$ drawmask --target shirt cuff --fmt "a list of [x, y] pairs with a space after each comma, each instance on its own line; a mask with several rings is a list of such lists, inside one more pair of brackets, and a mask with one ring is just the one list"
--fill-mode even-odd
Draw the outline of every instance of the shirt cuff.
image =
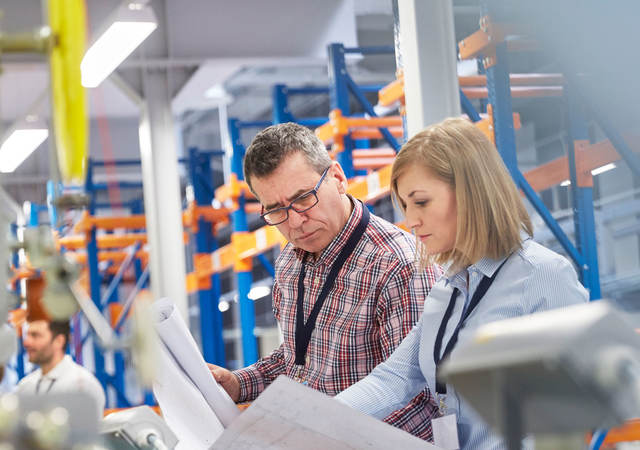
[[264, 378], [261, 372], [253, 365], [232, 372], [238, 378], [240, 387], [239, 394], [238, 403], [253, 401], [265, 388]]

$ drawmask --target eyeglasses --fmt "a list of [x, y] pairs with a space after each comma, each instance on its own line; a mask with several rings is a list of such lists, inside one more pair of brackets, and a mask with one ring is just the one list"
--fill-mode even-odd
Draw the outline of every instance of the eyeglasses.
[[327, 167], [324, 171], [319, 181], [313, 189], [295, 198], [288, 206], [278, 208], [265, 212], [263, 206], [261, 216], [266, 223], [270, 225], [277, 225], [286, 221], [289, 216], [289, 210], [292, 209], [298, 213], [302, 213], [314, 207], [318, 202], [317, 192], [319, 189], [330, 167]]

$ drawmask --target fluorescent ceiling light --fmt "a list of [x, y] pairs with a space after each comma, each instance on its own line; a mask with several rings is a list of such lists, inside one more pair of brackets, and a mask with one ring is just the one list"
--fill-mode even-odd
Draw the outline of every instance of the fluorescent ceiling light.
[[5, 173], [12, 172], [47, 139], [49, 132], [47, 128], [20, 128], [12, 131], [0, 148], [0, 172]]
[[255, 301], [270, 294], [272, 292], [271, 291], [270, 287], [266, 286], [256, 286], [252, 288], [248, 294], [248, 298]]
[[119, 6], [111, 16], [106, 29], [91, 46], [87, 51], [81, 63], [82, 85], [89, 88], [96, 87], [106, 78], [153, 32], [157, 27], [157, 21], [151, 8], [143, 3], [135, 2], [126, 2]]
[[617, 167], [614, 163], [610, 163], [603, 166], [597, 168], [591, 171], [592, 176], [595, 176], [605, 172], [613, 169]]

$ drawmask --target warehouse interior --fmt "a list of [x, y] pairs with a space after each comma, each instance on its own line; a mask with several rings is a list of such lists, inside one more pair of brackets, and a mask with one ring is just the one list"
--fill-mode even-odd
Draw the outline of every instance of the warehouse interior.
[[[74, 0], [65, 6], [86, 11], [86, 28], [64, 41], [65, 22], [42, 49], [23, 42], [38, 41], [60, 0], [3, 0], [0, 4], [0, 133], [4, 143], [15, 130], [40, 124], [48, 133], [15, 168], [2, 170], [3, 258], [8, 260], [6, 309], [14, 341], [17, 329], [23, 328], [31, 295], [46, 279], [44, 302], [57, 281], [66, 285], [55, 293], [62, 299], [69, 290], [72, 305], [70, 355], [94, 374], [105, 390], [107, 408], [126, 410], [139, 405], [158, 405], [145, 381], [145, 336], [153, 331], [143, 312], [131, 313], [139, 299], [173, 298], [206, 362], [235, 370], [252, 364], [283, 342], [272, 304], [273, 269], [286, 240], [260, 218], [260, 203], [243, 183], [242, 156], [257, 132], [273, 124], [294, 121], [312, 128], [343, 167], [353, 192], [378, 216], [397, 224], [404, 218], [390, 196], [388, 172], [415, 119], [426, 120], [418, 129], [451, 115], [440, 98], [453, 82], [457, 115], [466, 115], [490, 136], [503, 157], [512, 146], [511, 162], [528, 182], [530, 193], [518, 183], [534, 226], [534, 240], [571, 260], [592, 301], [605, 299], [632, 329], [640, 327], [640, 96], [635, 86], [640, 63], [636, 56], [640, 35], [635, 24], [640, 5], [630, 0], [516, 4], [487, 0], [448, 0], [429, 6], [418, 0], [280, 0], [272, 1]], [[151, 11], [155, 28], [97, 87], [84, 88], [83, 122], [57, 104], [55, 93], [65, 91], [53, 74], [53, 49], [73, 40], [92, 46], [120, 9]], [[631, 441], [640, 441], [640, 422], [632, 420], [609, 432], [588, 422], [577, 439], [558, 448], [636, 448]], [[36, 366], [29, 362], [21, 338], [7, 360], [0, 392], [8, 392]], [[60, 147], [59, 130], [66, 126], [70, 135], [84, 125], [86, 144], [79, 155]], [[72, 448], [49, 443], [23, 447], [0, 425], [0, 442], [13, 442], [13, 448]], [[84, 304], [68, 285], [71, 278], [82, 281]], [[400, 53], [407, 45], [409, 28], [417, 43], [414, 53]], [[399, 17], [411, 3], [413, 24], [404, 26]], [[424, 105], [410, 104], [410, 91], [419, 93]], [[607, 334], [594, 331], [591, 338], [606, 343]], [[636, 387], [640, 393], [640, 372], [634, 372]], [[134, 36], [122, 34], [121, 47]], [[576, 104], [583, 108], [576, 126]], [[578, 181], [586, 172], [591, 184]], [[54, 314], [67, 314], [63, 305]]]

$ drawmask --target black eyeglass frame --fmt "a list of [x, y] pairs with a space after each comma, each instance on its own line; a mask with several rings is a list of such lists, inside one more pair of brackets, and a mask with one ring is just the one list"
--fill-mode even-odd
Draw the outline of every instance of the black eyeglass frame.
[[[266, 212], [264, 212], [264, 206], [262, 206], [260, 217], [269, 225], [275, 226], [283, 223], [288, 220], [289, 216], [289, 210], [292, 209], [298, 213], [302, 213], [307, 211], [316, 206], [319, 201], [317, 194], [319, 189], [327, 174], [331, 166], [328, 166], [324, 171], [321, 177], [315, 187], [311, 190], [300, 195], [290, 202], [288, 206], [276, 208]], [[303, 209], [298, 209], [293, 206], [295, 202], [304, 197], [312, 194], [315, 198], [315, 202], [311, 205]], [[267, 220], [266, 216], [279, 211], [285, 211], [286, 215], [284, 219], [280, 221], [272, 223]]]

